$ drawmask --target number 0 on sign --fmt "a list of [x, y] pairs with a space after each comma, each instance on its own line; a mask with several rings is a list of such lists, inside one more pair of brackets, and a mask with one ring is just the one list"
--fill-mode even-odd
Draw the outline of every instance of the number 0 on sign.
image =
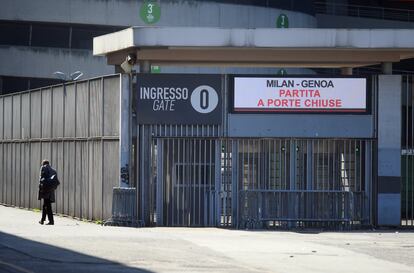
[[216, 91], [211, 87], [207, 85], [203, 85], [198, 87], [193, 91], [193, 92], [191, 96], [191, 104], [194, 109], [198, 112], [203, 114], [212, 112], [217, 106], [218, 104], [218, 95]]

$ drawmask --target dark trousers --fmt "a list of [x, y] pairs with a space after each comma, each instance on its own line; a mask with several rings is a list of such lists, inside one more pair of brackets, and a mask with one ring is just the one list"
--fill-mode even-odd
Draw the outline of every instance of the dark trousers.
[[42, 211], [42, 216], [41, 221], [45, 221], [47, 214], [48, 219], [50, 223], [54, 223], [53, 214], [51, 203], [51, 200], [49, 199], [44, 199]]

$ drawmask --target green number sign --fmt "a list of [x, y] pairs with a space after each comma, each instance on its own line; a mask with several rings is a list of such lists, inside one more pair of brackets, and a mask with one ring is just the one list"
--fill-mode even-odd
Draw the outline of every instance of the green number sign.
[[280, 14], [277, 19], [277, 28], [289, 28], [289, 23], [288, 16], [285, 14]]
[[143, 21], [147, 24], [153, 24], [159, 21], [161, 13], [161, 9], [157, 2], [151, 1], [143, 1], [145, 2], [141, 5], [140, 12], [140, 16]]

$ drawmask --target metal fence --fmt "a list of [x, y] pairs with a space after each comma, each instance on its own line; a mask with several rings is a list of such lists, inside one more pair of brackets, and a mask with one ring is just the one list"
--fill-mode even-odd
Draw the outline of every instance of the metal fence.
[[401, 222], [402, 226], [407, 226], [414, 227], [414, 115], [413, 111], [414, 91], [414, 76], [403, 76], [402, 105], [402, 149], [401, 160], [402, 172], [401, 205]]
[[54, 210], [59, 213], [87, 219], [104, 219], [111, 216], [112, 188], [118, 185], [119, 158], [119, 93], [120, 79], [119, 75], [115, 75], [16, 93], [0, 97], [0, 203], [27, 208], [40, 208], [40, 202], [37, 198], [39, 173], [41, 160], [47, 158], [53, 167], [57, 169], [61, 184], [56, 192], [56, 202]]
[[242, 139], [237, 142], [238, 150], [239, 177], [238, 182], [239, 197], [238, 227], [277, 227], [318, 226], [369, 225], [371, 220], [371, 191], [370, 186], [373, 172], [371, 162], [373, 140], [351, 139]]
[[285, 138], [262, 139], [252, 138], [247, 139], [227, 138], [167, 138], [153, 138], [151, 142], [151, 159], [148, 167], [151, 171], [149, 187], [150, 223], [154, 225], [177, 226], [215, 226], [245, 228], [335, 227], [346, 227], [372, 224], [371, 186], [373, 174], [372, 156], [374, 141], [361, 139], [299, 139]]

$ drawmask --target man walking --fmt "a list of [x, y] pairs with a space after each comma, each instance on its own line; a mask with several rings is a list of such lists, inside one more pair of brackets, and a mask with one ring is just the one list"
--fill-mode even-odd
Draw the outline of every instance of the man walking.
[[57, 180], [57, 174], [55, 170], [50, 166], [48, 160], [43, 160], [40, 171], [39, 192], [38, 196], [38, 200], [43, 199], [42, 217], [39, 223], [43, 225], [47, 215], [49, 221], [46, 225], [54, 225], [53, 213], [51, 204], [55, 202], [55, 187], [51, 186], [50, 184], [51, 177], [56, 176]]

